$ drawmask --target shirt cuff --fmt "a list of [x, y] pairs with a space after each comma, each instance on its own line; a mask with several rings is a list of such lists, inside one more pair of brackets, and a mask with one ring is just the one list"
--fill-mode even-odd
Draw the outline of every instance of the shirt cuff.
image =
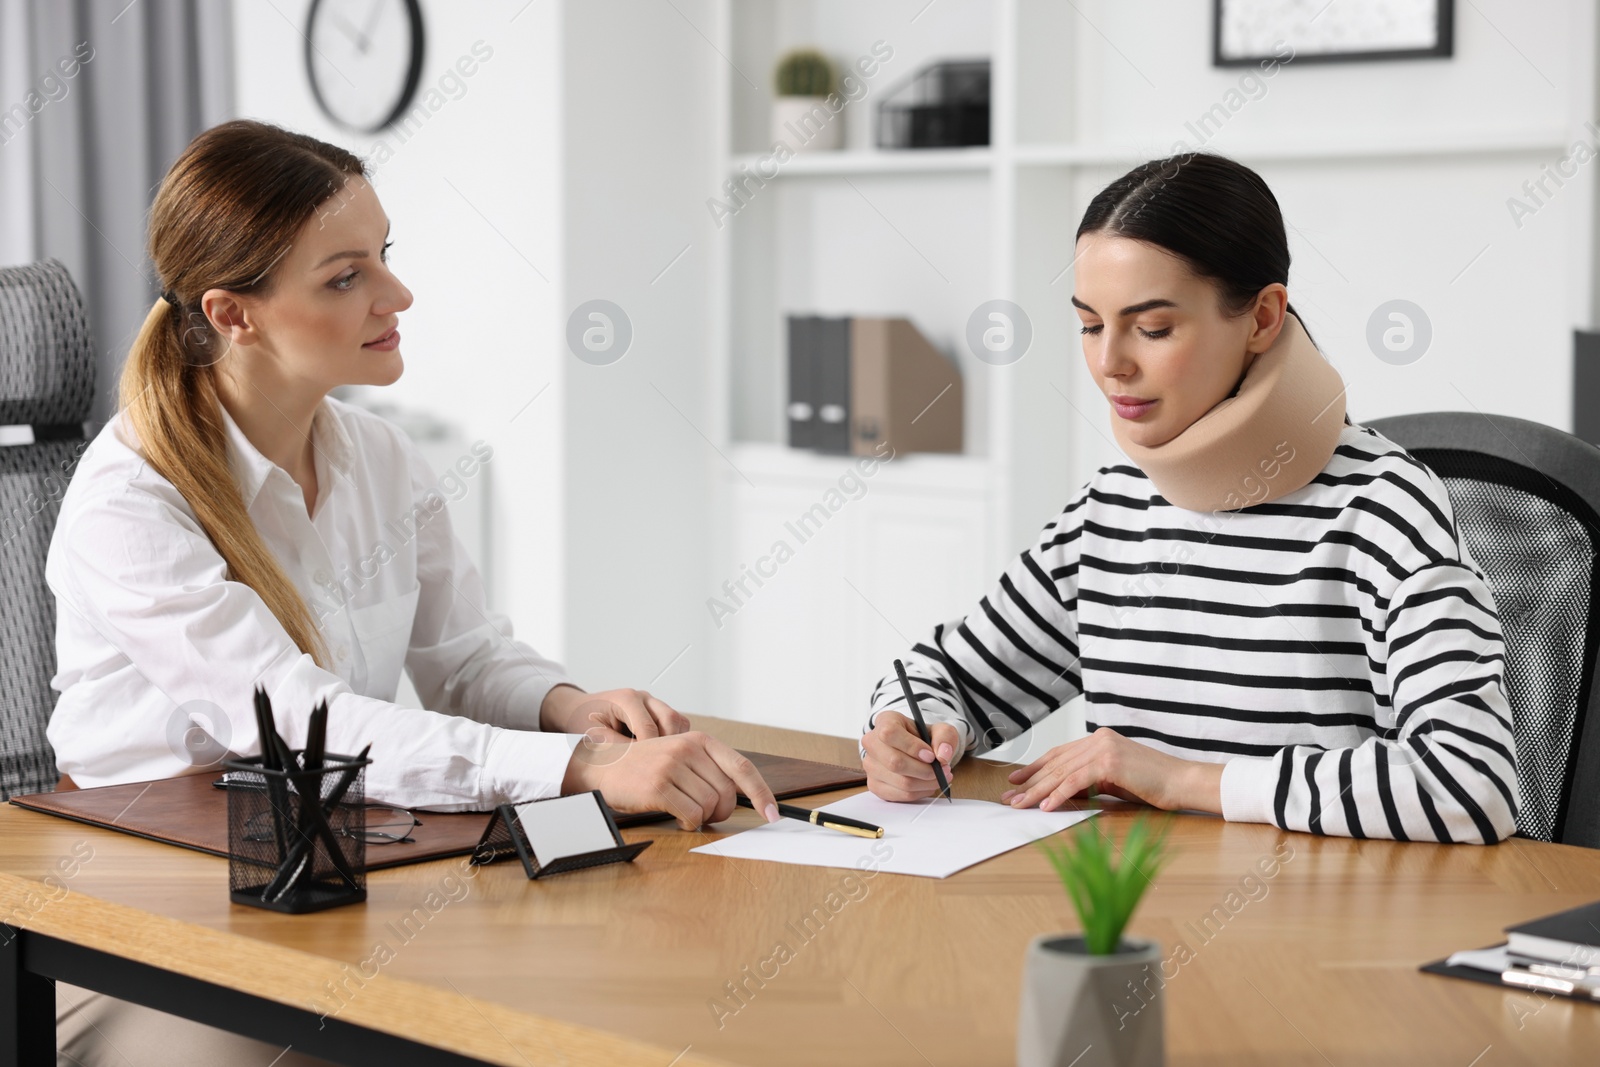
[[1237, 757], [1224, 764], [1220, 786], [1222, 814], [1227, 821], [1239, 822], [1274, 823], [1274, 795], [1280, 775], [1277, 761], [1279, 757]]
[[559, 796], [565, 773], [573, 752], [584, 736], [580, 734], [560, 734], [498, 729], [489, 744], [480, 776], [480, 794], [487, 809], [503, 804], [515, 804]]
[[551, 690], [562, 684], [577, 687], [577, 683], [561, 674], [546, 670], [518, 684], [512, 691], [508, 699], [507, 709], [508, 725], [518, 729], [532, 731], [540, 730], [540, 718], [543, 701]]

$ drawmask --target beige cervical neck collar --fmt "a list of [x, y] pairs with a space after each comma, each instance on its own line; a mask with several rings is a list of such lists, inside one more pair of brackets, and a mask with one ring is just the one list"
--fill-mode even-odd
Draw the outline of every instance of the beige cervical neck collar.
[[1194, 511], [1232, 510], [1277, 499], [1308, 485], [1330, 460], [1345, 422], [1344, 386], [1341, 376], [1319, 352], [1295, 315], [1287, 314], [1278, 338], [1253, 360], [1235, 394], [1223, 400], [1175, 438], [1152, 448], [1132, 442], [1126, 434], [1127, 421], [1112, 413], [1112, 428], [1119, 447], [1150, 479], [1163, 498], [1175, 506]]

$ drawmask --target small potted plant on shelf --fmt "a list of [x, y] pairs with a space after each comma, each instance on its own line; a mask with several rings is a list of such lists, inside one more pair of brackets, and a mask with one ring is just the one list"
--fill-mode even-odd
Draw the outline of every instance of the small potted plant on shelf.
[[1154, 828], [1146, 814], [1135, 819], [1119, 850], [1091, 819], [1058, 844], [1046, 839], [1038, 845], [1051, 862], [1081, 921], [1082, 933], [1040, 934], [1027, 948], [1018, 1029], [1018, 1064], [1022, 1067], [1098, 1067], [1157, 1067], [1165, 1062], [1159, 944], [1122, 937], [1141, 896], [1168, 857], [1166, 838], [1170, 817]]
[[773, 103], [771, 133], [773, 140], [783, 142], [793, 151], [834, 150], [842, 144], [842, 109], [844, 101], [834, 95], [835, 74], [833, 66], [823, 54], [813, 49], [797, 49], [784, 54], [775, 70], [776, 98]]

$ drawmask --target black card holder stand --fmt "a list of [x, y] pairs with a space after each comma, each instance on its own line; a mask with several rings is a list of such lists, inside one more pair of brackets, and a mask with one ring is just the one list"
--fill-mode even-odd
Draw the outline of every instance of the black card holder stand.
[[474, 851], [469, 863], [479, 866], [491, 864], [514, 857], [519, 858], [529, 880], [574, 870], [619, 862], [632, 862], [637, 855], [654, 843], [652, 839], [629, 844], [623, 841], [613, 814], [597, 791], [590, 791], [604, 816], [615, 844], [610, 847], [542, 862], [517, 817], [516, 806], [504, 805], [497, 807]]
[[260, 756], [228, 761], [223, 766], [235, 773], [228, 790], [229, 899], [237, 903], [296, 915], [366, 901], [364, 769], [372, 760], [327, 754], [320, 769], [265, 770]]

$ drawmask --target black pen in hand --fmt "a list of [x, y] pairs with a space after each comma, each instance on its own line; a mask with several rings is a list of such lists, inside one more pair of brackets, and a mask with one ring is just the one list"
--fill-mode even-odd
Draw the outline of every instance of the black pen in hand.
[[[918, 733], [923, 742], [932, 747], [931, 733], [922, 715], [902, 660], [895, 659], [895, 667]], [[932, 765], [939, 788], [939, 794], [952, 803], [949, 783], [944, 774], [938, 753], [935, 749]]]

